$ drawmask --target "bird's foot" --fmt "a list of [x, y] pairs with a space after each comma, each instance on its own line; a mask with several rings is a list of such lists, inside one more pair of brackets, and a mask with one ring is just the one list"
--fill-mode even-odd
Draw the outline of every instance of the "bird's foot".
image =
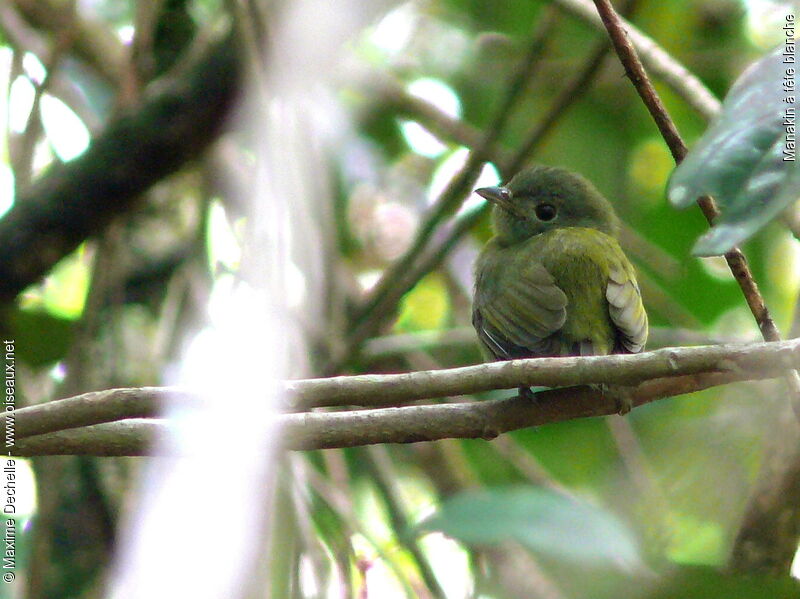
[[614, 400], [617, 414], [624, 415], [630, 412], [633, 406], [633, 398], [628, 388], [620, 385], [609, 385], [602, 383], [589, 385], [598, 390], [603, 398], [608, 397]]
[[519, 396], [536, 404], [538, 403], [538, 399], [536, 393], [529, 388], [523, 386], [518, 388]]

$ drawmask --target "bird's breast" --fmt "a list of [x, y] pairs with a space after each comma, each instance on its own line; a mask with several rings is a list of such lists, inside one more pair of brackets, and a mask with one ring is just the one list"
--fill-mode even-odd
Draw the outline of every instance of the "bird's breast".
[[609, 278], [610, 260], [622, 252], [617, 243], [611, 236], [596, 230], [576, 227], [556, 230], [542, 234], [530, 240], [533, 251], [554, 279], [556, 284], [567, 297], [567, 317], [560, 333], [567, 346], [590, 343], [593, 354], [608, 354], [613, 350], [615, 337], [614, 327], [610, 317], [606, 295]]

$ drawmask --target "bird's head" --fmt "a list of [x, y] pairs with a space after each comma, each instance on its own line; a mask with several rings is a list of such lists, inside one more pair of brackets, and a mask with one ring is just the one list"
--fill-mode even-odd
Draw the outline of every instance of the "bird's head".
[[494, 204], [493, 215], [493, 224], [496, 235], [504, 246], [521, 242], [531, 237], [554, 229], [572, 227], [584, 227], [596, 229], [612, 236], [617, 236], [618, 220], [611, 205], [591, 183], [579, 175], [561, 168], [537, 165], [518, 172], [507, 185], [477, 189], [476, 193]]

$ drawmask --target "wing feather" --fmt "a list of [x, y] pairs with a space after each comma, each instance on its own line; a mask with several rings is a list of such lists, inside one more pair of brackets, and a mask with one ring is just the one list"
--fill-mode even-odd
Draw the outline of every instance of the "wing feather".
[[[476, 297], [473, 316], [473, 322], [483, 343], [495, 357], [503, 359], [536, 355], [546, 355], [553, 348], [550, 337], [562, 327], [566, 319], [567, 296], [556, 285], [553, 278], [541, 263], [530, 260], [524, 261], [512, 258], [508, 262], [496, 261], [486, 276], [492, 276], [491, 286], [487, 285]], [[478, 281], [483, 274], [479, 268]]]
[[620, 333], [620, 342], [625, 351], [637, 354], [643, 350], [648, 335], [648, 322], [646, 313], [642, 302], [641, 295], [632, 267], [627, 261], [621, 261], [612, 267], [609, 273], [609, 280], [606, 293], [606, 298], [609, 304], [609, 313], [612, 321]]

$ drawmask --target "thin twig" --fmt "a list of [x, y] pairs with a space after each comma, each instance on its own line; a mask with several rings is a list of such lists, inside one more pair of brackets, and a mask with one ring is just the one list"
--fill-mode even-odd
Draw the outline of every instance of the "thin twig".
[[[800, 511], [796, 507], [800, 491], [800, 457], [795, 442], [790, 442], [788, 447], [779, 447], [769, 453], [762, 468], [762, 475], [753, 498], [748, 506], [731, 554], [731, 566], [738, 571], [788, 574], [800, 534]], [[619, 19], [608, 0], [593, 0], [614, 44], [620, 59], [640, 96], [656, 122], [677, 163], [686, 155], [686, 148], [668, 114], [661, 103], [632, 46]], [[776, 341], [780, 336], [749, 269], [745, 257], [737, 247], [724, 255], [765, 340]], [[790, 392], [790, 402], [796, 418], [800, 419], [800, 376], [794, 368], [783, 375]], [[712, 198], [704, 196], [697, 201], [710, 225], [719, 212]]]
[[406, 515], [400, 491], [396, 483], [397, 479], [396, 469], [385, 447], [375, 446], [370, 446], [366, 448], [366, 457], [361, 464], [366, 467], [375, 486], [384, 503], [391, 525], [391, 530], [396, 531], [398, 543], [410, 554], [423, 582], [433, 597], [440, 598], [445, 598], [446, 594], [436, 578], [435, 571], [430, 561], [423, 551], [416, 536], [410, 533], [412, 524]]
[[533, 152], [541, 143], [557, 122], [561, 115], [584, 93], [588, 90], [595, 79], [601, 68], [610, 48], [605, 40], [596, 45], [589, 54], [582, 67], [567, 83], [552, 103], [550, 108], [543, 119], [535, 126], [522, 143], [511, 161], [501, 166], [501, 170], [508, 178], [520, 170]]
[[[681, 162], [686, 155], [687, 149], [678, 131], [651, 82], [624, 28], [620, 18], [616, 13], [608, 0], [593, 0], [627, 74], [658, 127], [677, 164]], [[780, 339], [780, 335], [753, 277], [744, 254], [736, 247], [725, 254], [726, 261], [745, 298], [748, 305], [766, 341], [776, 341]], [[710, 225], [719, 212], [713, 199], [707, 196], [699, 198], [697, 202]], [[796, 373], [787, 377], [790, 387], [796, 397], [800, 391], [800, 385]], [[800, 418], [800, 408], [796, 409]]]
[[[75, 37], [72, 53], [89, 65], [107, 83], [116, 89], [124, 73], [126, 61], [126, 50], [124, 45], [111, 29], [104, 23], [80, 16], [75, 23]], [[11, 0], [10, 4], [14, 5], [19, 13], [35, 28], [49, 32], [56, 32], [64, 26], [64, 2], [57, 0]]]
[[15, 186], [17, 195], [29, 185], [33, 172], [33, 162], [35, 149], [43, 131], [43, 125], [41, 117], [41, 102], [44, 95], [49, 89], [56, 75], [63, 57], [69, 51], [74, 39], [76, 12], [75, 1], [72, 0], [69, 4], [65, 4], [64, 13], [69, 19], [61, 30], [56, 32], [45, 62], [45, 76], [42, 82], [35, 84], [35, 93], [33, 101], [25, 128], [19, 139], [18, 151], [14, 163]]

